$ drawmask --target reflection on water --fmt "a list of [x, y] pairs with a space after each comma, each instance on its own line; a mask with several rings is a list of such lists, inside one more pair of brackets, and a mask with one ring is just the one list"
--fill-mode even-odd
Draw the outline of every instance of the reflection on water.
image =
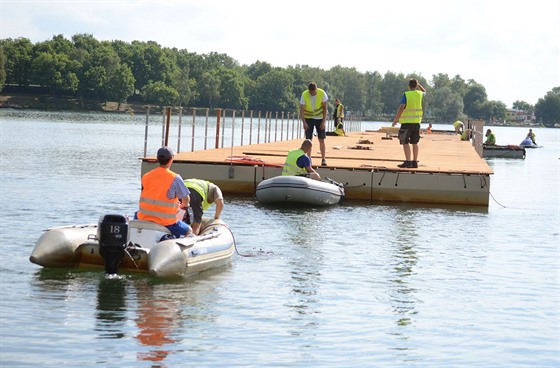
[[115, 278], [103, 277], [99, 282], [97, 297], [97, 322], [95, 330], [100, 334], [98, 338], [105, 339], [123, 338], [125, 335], [124, 329], [127, 319], [127, 310], [125, 302], [127, 296], [126, 287], [126, 280], [123, 278]]
[[158, 288], [144, 283], [137, 285], [138, 309], [135, 321], [138, 328], [138, 332], [136, 336], [141, 345], [148, 347], [148, 352], [138, 352], [137, 356], [139, 361], [164, 361], [171, 351], [177, 351], [173, 344], [181, 341], [172, 337], [175, 329], [180, 328], [180, 322], [183, 318], [181, 312], [181, 305], [178, 300], [174, 300], [159, 292]]
[[394, 285], [391, 289], [391, 299], [393, 302], [393, 310], [398, 317], [397, 324], [401, 326], [410, 325], [412, 321], [410, 316], [415, 314], [415, 300], [414, 295], [416, 290], [410, 286], [411, 281], [410, 278], [415, 274], [414, 269], [418, 261], [415, 247], [418, 236], [411, 211], [397, 211], [396, 218], [396, 232], [397, 232], [393, 246], [394, 256], [393, 254], [392, 265], [394, 277], [391, 281]]

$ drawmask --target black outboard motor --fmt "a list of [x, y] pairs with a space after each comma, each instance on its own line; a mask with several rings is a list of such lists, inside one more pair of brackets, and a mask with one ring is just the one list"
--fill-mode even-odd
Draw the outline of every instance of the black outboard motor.
[[97, 237], [99, 242], [100, 250], [100, 254], [105, 263], [105, 274], [116, 274], [118, 270], [118, 267], [124, 256], [126, 246], [128, 242], [128, 220], [125, 216], [117, 214], [107, 214], [101, 216], [99, 220]]

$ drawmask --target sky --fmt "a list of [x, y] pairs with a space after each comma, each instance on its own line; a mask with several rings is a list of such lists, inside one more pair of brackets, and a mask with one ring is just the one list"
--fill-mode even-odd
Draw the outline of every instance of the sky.
[[0, 39], [25, 37], [35, 43], [49, 40], [60, 34], [69, 39], [76, 34], [90, 34], [98, 40], [154, 41], [163, 47], [173, 47], [200, 54], [215, 52], [228, 55], [242, 64], [249, 65], [258, 61], [267, 62], [276, 67], [306, 65], [327, 70], [338, 65], [366, 72], [420, 74], [430, 82], [434, 74], [445, 73], [451, 78], [457, 75], [467, 81], [472, 79], [485, 87], [489, 100], [501, 101], [509, 107], [518, 100], [534, 104], [560, 83], [560, 0], [478, 0], [370, 1], [366, 0], [318, 1], [288, 0], [277, 1], [257, 0], [162, 0], [158, 1], [80, 0], [53, 1], [41, 0], [0, 0]]

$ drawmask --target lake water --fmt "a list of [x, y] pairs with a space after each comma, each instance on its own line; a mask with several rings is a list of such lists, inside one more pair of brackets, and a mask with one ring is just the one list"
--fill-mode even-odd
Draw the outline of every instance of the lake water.
[[[253, 197], [227, 197], [223, 218], [234, 233], [238, 250], [229, 266], [180, 280], [166, 281], [138, 275], [109, 280], [100, 272], [43, 269], [27, 260], [36, 240], [47, 227], [97, 222], [100, 215], [115, 212], [131, 215], [136, 209], [140, 186], [140, 160], [144, 147], [144, 116], [35, 112], [2, 109], [0, 113], [1, 244], [0, 285], [0, 367], [265, 367], [556, 367], [560, 366], [559, 207], [560, 129], [533, 128], [541, 148], [528, 150], [526, 159], [492, 159], [491, 195], [489, 207], [433, 206], [346, 203], [326, 209], [273, 209], [258, 205]], [[493, 127], [499, 144], [519, 144], [527, 132], [527, 128]], [[157, 137], [147, 143], [151, 155], [159, 145]], [[375, 129], [386, 124], [365, 122], [362, 129]], [[158, 123], [153, 121], [150, 128], [157, 135]], [[452, 128], [435, 125], [434, 129]]]

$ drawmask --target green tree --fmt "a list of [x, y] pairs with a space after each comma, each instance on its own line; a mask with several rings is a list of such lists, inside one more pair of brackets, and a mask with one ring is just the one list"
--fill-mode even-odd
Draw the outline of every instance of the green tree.
[[100, 95], [104, 90], [106, 84], [108, 80], [108, 76], [105, 68], [101, 66], [94, 66], [87, 70], [83, 75], [80, 81], [79, 88], [80, 96], [93, 97], [97, 100], [95, 101], [98, 102]]
[[245, 75], [252, 80], [255, 81], [261, 76], [266, 74], [272, 71], [273, 69], [272, 65], [266, 62], [262, 62], [257, 60], [256, 62], [248, 66], [245, 71]]
[[395, 115], [398, 107], [399, 107], [402, 95], [404, 92], [408, 91], [408, 82], [403, 73], [396, 74], [393, 72], [387, 71], [383, 77], [380, 88], [381, 94], [381, 101], [383, 104], [382, 113], [390, 115]]
[[221, 67], [216, 72], [217, 76], [220, 81], [219, 98], [218, 102], [222, 108], [238, 109], [245, 110], [248, 106], [248, 99], [244, 94], [243, 80], [240, 74], [234, 70]]
[[550, 91], [542, 98], [541, 97], [535, 105], [535, 113], [537, 121], [538, 122], [548, 127], [553, 127], [557, 124], [560, 124], [560, 85], [559, 87], [555, 87]]
[[198, 90], [199, 96], [199, 101], [201, 102], [201, 106], [212, 108], [214, 103], [215, 103], [219, 97], [220, 85], [221, 81], [217, 76], [210, 72], [204, 72], [201, 76], [197, 81]]
[[382, 78], [379, 72], [375, 71], [376, 72], [366, 72], [365, 77], [366, 90], [366, 94], [365, 111], [373, 116], [380, 115], [383, 107], [383, 103], [381, 100], [381, 93], [380, 89]]
[[363, 113], [365, 110], [367, 94], [366, 78], [354, 68], [349, 68], [338, 66], [331, 68], [325, 77], [326, 80], [330, 80], [328, 91], [331, 104], [334, 108], [334, 99], [339, 97], [345, 106], [345, 110]]
[[196, 97], [196, 81], [189, 77], [189, 70], [187, 65], [181, 69], [175, 71], [172, 77], [172, 86], [179, 93], [178, 104], [180, 106], [184, 106]]
[[250, 98], [250, 109], [260, 111], [280, 111], [293, 112], [297, 111], [299, 104], [293, 95], [293, 76], [284, 70], [278, 69], [273, 69], [268, 72], [258, 77], [255, 86], [254, 93]]
[[473, 80], [469, 80], [468, 87], [466, 93], [463, 98], [464, 106], [464, 111], [469, 117], [477, 119], [485, 119], [485, 115], [486, 116], [491, 113], [488, 105], [484, 110], [484, 105], [487, 100], [487, 96], [486, 91], [483, 85], [477, 83]]
[[127, 98], [133, 94], [135, 81], [134, 77], [130, 68], [125, 64], [119, 64], [113, 74], [108, 76], [108, 79], [105, 85], [105, 96], [108, 101], [114, 101], [118, 103], [118, 109], [120, 109], [121, 104], [126, 102]]
[[451, 88], [450, 83], [445, 87], [441, 87], [436, 89], [431, 93], [432, 97], [430, 106], [432, 115], [435, 120], [440, 122], [449, 123], [457, 120], [463, 112], [463, 99], [458, 93], [454, 93]]
[[444, 73], [438, 73], [440, 74], [433, 75], [431, 85], [434, 91], [435, 91], [441, 88], [446, 88], [446, 87], [451, 89], [452, 82], [448, 75]]
[[29, 39], [25, 38], [19, 38], [14, 40], [10, 39], [0, 40], [0, 44], [6, 56], [5, 64], [6, 78], [6, 84], [16, 84], [22, 86], [26, 86], [30, 84], [31, 80], [31, 62], [33, 58], [33, 45]]
[[503, 102], [499, 101], [495, 101], [486, 101], [482, 103], [479, 109], [479, 117], [487, 121], [504, 121], [506, 116], [507, 107]]
[[155, 104], [161, 107], [166, 106], [176, 106], [177, 102], [179, 99], [179, 93], [173, 87], [167, 86], [163, 81], [158, 81], [156, 82], [150, 82], [141, 89], [141, 94], [146, 102]]
[[6, 56], [3, 47], [0, 46], [0, 92], [2, 91], [5, 84], [6, 78], [6, 69], [5, 71]]
[[64, 54], [50, 53], [42, 52], [33, 60], [32, 65], [33, 80], [42, 86], [50, 87], [52, 93], [54, 94], [58, 91], [63, 90], [76, 91], [79, 83], [76, 72], [81, 65], [76, 61], [70, 60], [68, 56]]
[[465, 80], [460, 77], [460, 75], [455, 75], [451, 80], [451, 89], [456, 93], [458, 93], [463, 99], [466, 94], [468, 90], [468, 85], [465, 81]]
[[517, 100], [512, 104], [513, 109], [515, 109], [529, 113], [533, 113], [534, 111], [534, 106], [524, 101]]

